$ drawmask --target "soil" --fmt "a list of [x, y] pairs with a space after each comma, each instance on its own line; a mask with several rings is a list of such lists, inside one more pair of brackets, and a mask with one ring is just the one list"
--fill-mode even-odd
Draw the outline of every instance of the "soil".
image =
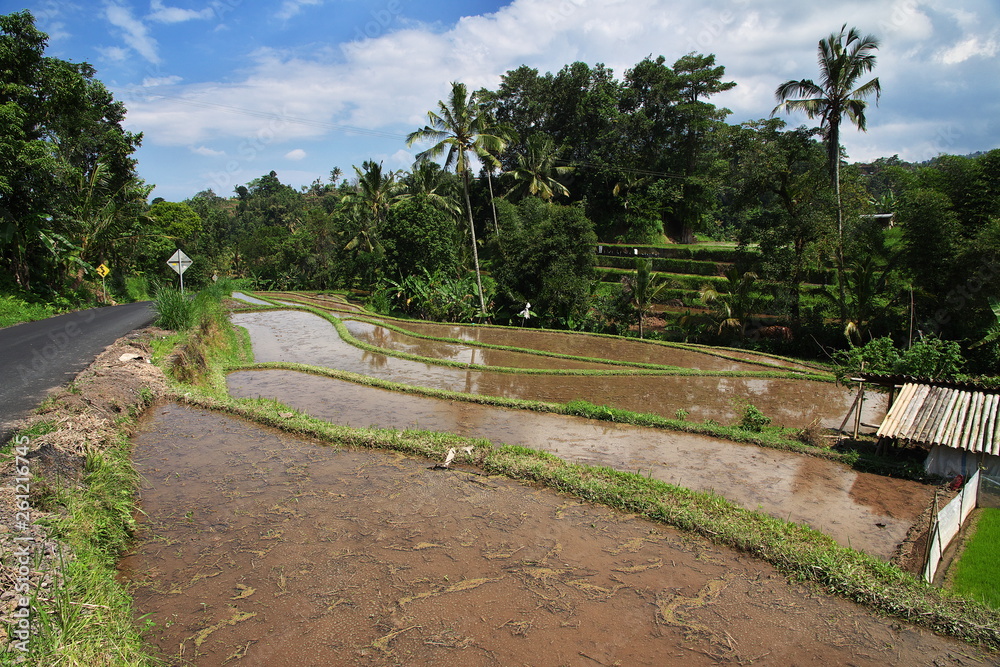
[[425, 460], [377, 452], [340, 450], [208, 411], [170, 404], [145, 416], [136, 440], [135, 461], [145, 480], [141, 502], [146, 527], [133, 553], [121, 561], [122, 578], [135, 584], [136, 613], [156, 623], [149, 636], [171, 665], [222, 665], [700, 665], [737, 664], [780, 665], [988, 664], [991, 658], [966, 644], [876, 614], [810, 586], [791, 583], [771, 567], [742, 554], [630, 515], [471, 469], [440, 469]]
[[23, 544], [28, 544], [38, 564], [29, 575], [32, 588], [43, 591], [58, 584], [58, 564], [61, 550], [63, 559], [73, 557], [55, 541], [47, 538], [41, 524], [49, 514], [44, 508], [49, 486], [78, 484], [82, 478], [87, 452], [104, 450], [113, 442], [117, 429], [115, 422], [124, 414], [141, 412], [149, 400], [166, 395], [167, 390], [162, 371], [150, 362], [150, 340], [170, 333], [154, 328], [147, 328], [120, 339], [103, 351], [88, 368], [80, 373], [73, 382], [51, 394], [33, 416], [16, 424], [17, 431], [50, 422], [53, 426], [48, 432], [17, 443], [28, 448], [30, 521], [22, 526], [16, 510], [15, 460], [5, 461], [0, 471], [4, 483], [0, 487], [0, 552], [5, 556], [0, 568], [0, 621], [8, 622], [17, 601], [13, 589], [18, 577], [12, 553]]

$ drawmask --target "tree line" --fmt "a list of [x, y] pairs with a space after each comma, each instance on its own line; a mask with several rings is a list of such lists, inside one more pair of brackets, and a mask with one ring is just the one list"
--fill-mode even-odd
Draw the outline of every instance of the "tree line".
[[[995, 373], [1000, 335], [1000, 192], [1000, 152], [940, 157], [919, 165], [888, 156], [869, 164], [849, 164], [839, 146], [843, 120], [865, 129], [867, 101], [882, 94], [878, 79], [864, 80], [874, 67], [878, 40], [844, 28], [819, 42], [820, 77], [779, 84], [773, 117], [733, 125], [711, 97], [734, 87], [713, 55], [688, 54], [669, 64], [663, 56], [645, 58], [618, 77], [607, 67], [577, 62], [544, 74], [526, 65], [504, 73], [496, 90], [470, 90], [458, 81], [407, 139], [419, 152], [411, 169], [396, 172], [373, 160], [296, 190], [271, 171], [227, 193], [201, 192], [182, 202], [148, 200], [151, 188], [136, 177], [133, 155], [142, 138], [121, 129], [124, 107], [95, 79], [92, 67], [44, 57], [45, 38], [26, 11], [0, 17], [0, 123], [4, 124], [0, 148], [0, 258], [11, 282], [24, 289], [65, 291], [85, 287], [95, 265], [111, 261], [123, 273], [165, 277], [163, 261], [178, 246], [197, 261], [185, 277], [194, 285], [217, 274], [245, 278], [261, 289], [363, 289], [372, 307], [445, 320], [526, 324], [623, 333], [669, 289], [679, 297], [665, 335], [711, 342], [775, 345], [747, 338], [750, 320], [779, 324], [795, 334], [778, 347], [815, 354], [822, 346], [857, 347], [885, 335], [904, 347], [931, 336], [960, 344], [974, 372]], [[684, 246], [700, 238], [730, 243], [720, 278], [690, 296], [681, 293], [679, 278], [638, 265], [615, 281], [598, 273], [595, 246], [622, 243], [651, 248]], [[779, 114], [799, 108], [820, 124], [790, 128]]]

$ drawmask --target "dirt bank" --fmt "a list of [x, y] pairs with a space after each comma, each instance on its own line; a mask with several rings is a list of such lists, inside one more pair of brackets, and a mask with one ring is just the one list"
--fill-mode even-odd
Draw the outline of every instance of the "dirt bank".
[[[50, 514], [52, 486], [79, 484], [83, 478], [87, 453], [106, 449], [116, 440], [124, 417], [137, 415], [154, 400], [167, 394], [167, 387], [162, 371], [150, 362], [152, 338], [168, 333], [153, 327], [127, 335], [105, 349], [94, 362], [68, 385], [53, 392], [34, 415], [18, 424], [17, 430], [27, 429], [28, 435], [17, 440], [19, 458], [4, 461], [0, 474], [0, 549], [4, 555], [0, 569], [0, 619], [7, 624], [12, 620], [10, 615], [18, 603], [17, 584], [28, 580], [31, 590], [50, 590], [57, 578], [59, 560], [73, 557], [54, 541], [47, 539], [41, 525]], [[31, 571], [25, 575], [20, 572], [16, 554], [25, 554], [25, 546], [32, 557]], [[24, 510], [16, 496], [27, 490], [29, 509]], [[22, 482], [20, 467], [29, 469], [31, 481]]]

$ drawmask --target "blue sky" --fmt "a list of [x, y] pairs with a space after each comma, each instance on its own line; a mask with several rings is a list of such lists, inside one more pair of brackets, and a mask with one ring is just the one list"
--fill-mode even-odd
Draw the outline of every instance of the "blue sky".
[[[408, 169], [419, 147], [406, 147], [405, 134], [424, 125], [427, 111], [446, 95], [452, 80], [495, 89], [502, 74], [525, 63], [545, 73], [575, 61], [606, 64], [619, 76], [647, 55], [664, 55], [669, 63], [691, 51], [715, 54], [737, 87], [712, 99], [733, 111], [732, 123], [766, 117], [775, 106], [774, 89], [785, 80], [817, 77], [816, 43], [845, 23], [882, 40], [876, 71], [883, 89], [881, 103], [868, 114], [868, 133], [847, 129], [841, 137], [851, 161], [895, 155], [921, 161], [943, 152], [959, 154], [1000, 147], [1000, 4], [993, 0], [833, 0], [817, 3], [794, 0], [547, 0], [419, 2], [415, 0], [105, 0], [50, 0], [17, 6], [6, 0], [4, 12], [29, 9], [50, 39], [47, 55], [94, 64], [100, 78], [128, 108], [127, 128], [145, 133], [138, 155], [140, 176], [157, 187], [153, 194], [177, 202], [209, 188], [226, 197], [238, 186], [274, 169], [282, 182], [301, 187], [339, 167], [349, 175], [366, 159], [380, 160], [390, 169]], [[806, 123], [804, 116], [790, 116], [790, 124]]]

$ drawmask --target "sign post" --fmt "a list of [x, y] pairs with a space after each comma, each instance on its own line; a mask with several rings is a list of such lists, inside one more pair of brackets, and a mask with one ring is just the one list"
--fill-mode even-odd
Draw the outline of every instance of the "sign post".
[[180, 280], [181, 292], [184, 293], [183, 275], [193, 262], [182, 250], [178, 249], [167, 261], [168, 266], [178, 273]]
[[105, 281], [106, 276], [110, 273], [110, 269], [103, 263], [96, 268], [96, 271], [102, 279], [102, 290], [104, 298], [105, 304], [107, 301], [107, 294], [106, 290]]

